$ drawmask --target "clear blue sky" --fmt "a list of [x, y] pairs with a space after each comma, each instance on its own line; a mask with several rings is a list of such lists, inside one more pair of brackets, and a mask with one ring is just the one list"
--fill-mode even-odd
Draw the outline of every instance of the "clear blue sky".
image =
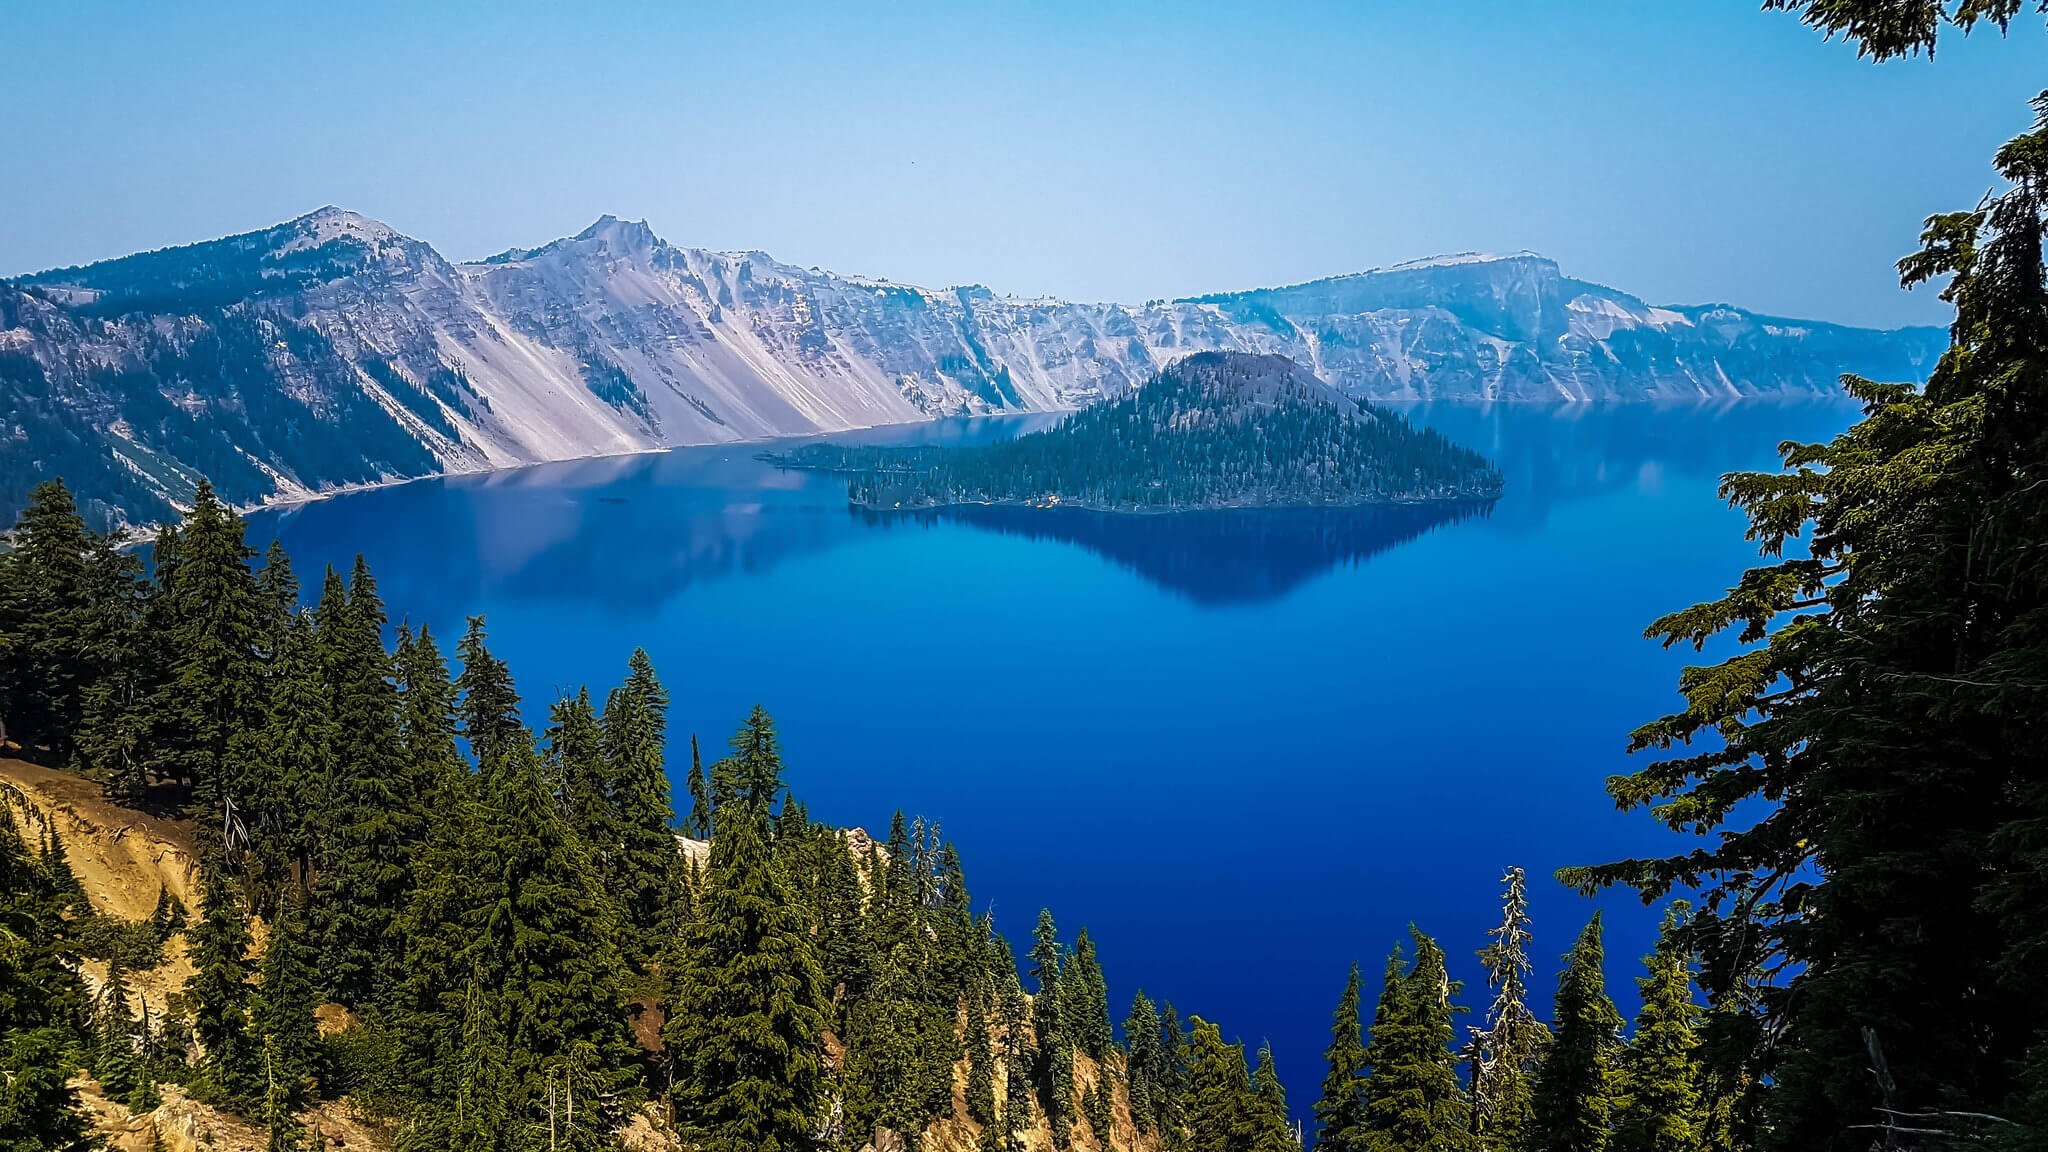
[[1991, 185], [1990, 153], [2026, 122], [2048, 40], [2032, 21], [2009, 42], [1955, 39], [1936, 60], [1875, 66], [1746, 0], [1295, 4], [1099, 3], [574, 4], [143, 5], [0, 0], [0, 276], [248, 230], [333, 202], [378, 217], [460, 259], [569, 234], [604, 212], [647, 219], [673, 243], [766, 250], [788, 261], [933, 285], [980, 282], [1002, 292], [1130, 301], [1307, 279], [1445, 251], [1537, 249], [1577, 274], [1663, 302], [1729, 301], [1764, 310], [1877, 325], [1943, 320], [1938, 300], [1897, 291], [1890, 270], [1929, 212], [1968, 206]]

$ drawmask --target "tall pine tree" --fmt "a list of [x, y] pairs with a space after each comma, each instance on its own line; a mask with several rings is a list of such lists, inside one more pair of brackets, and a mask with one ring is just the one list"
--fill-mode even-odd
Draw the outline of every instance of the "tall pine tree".
[[1608, 1142], [1614, 1090], [1612, 1064], [1622, 1018], [1604, 991], [1602, 928], [1600, 916], [1596, 913], [1567, 955], [1555, 997], [1555, 1038], [1539, 1069], [1533, 1090], [1531, 1148], [1538, 1152], [1603, 1152]]
[[758, 709], [734, 739], [735, 758], [747, 761], [746, 781], [720, 809], [705, 887], [685, 950], [676, 1001], [663, 1038], [679, 1058], [674, 1096], [680, 1121], [707, 1152], [795, 1152], [815, 1147], [821, 1122], [822, 1035], [825, 1001], [813, 941], [799, 903], [773, 859], [770, 804], [779, 784], [780, 762], [766, 714]]
[[1327, 1071], [1315, 1112], [1318, 1129], [1316, 1146], [1329, 1152], [1363, 1152], [1367, 1058], [1361, 1022], [1361, 982], [1359, 968], [1354, 963], [1339, 1001], [1332, 1027], [1332, 1040], [1326, 1051]]
[[1523, 1147], [1530, 1128], [1533, 1075], [1549, 1039], [1548, 1029], [1537, 1020], [1527, 1004], [1527, 979], [1531, 971], [1528, 949], [1531, 938], [1524, 872], [1513, 866], [1503, 875], [1504, 895], [1501, 923], [1490, 933], [1490, 943], [1479, 953], [1494, 995], [1483, 1026], [1473, 1029], [1472, 1101], [1474, 1129], [1487, 1152], [1514, 1152]]
[[1696, 1027], [1700, 1012], [1693, 998], [1692, 957], [1684, 936], [1688, 903], [1676, 900], [1666, 914], [1655, 950], [1645, 958], [1646, 974], [1638, 980], [1641, 1002], [1634, 1033], [1617, 1069], [1617, 1103], [1614, 1119], [1613, 1152], [1702, 1152], [1704, 1129], [1699, 1093], [1701, 1077]]

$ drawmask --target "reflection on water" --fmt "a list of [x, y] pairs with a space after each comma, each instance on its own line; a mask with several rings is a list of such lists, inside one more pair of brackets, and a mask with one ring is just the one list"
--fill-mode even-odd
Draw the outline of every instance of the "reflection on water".
[[[1668, 851], [1654, 824], [1615, 813], [1600, 782], [1629, 768], [1626, 733], [1674, 704], [1673, 681], [1687, 658], [1641, 639], [1647, 621], [1724, 586], [1755, 554], [1713, 488], [1723, 470], [1770, 466], [1777, 440], [1826, 438], [1853, 418], [1839, 405], [1421, 407], [1410, 414], [1499, 462], [1507, 489], [1488, 510], [1424, 507], [1124, 516], [977, 508], [890, 519], [849, 510], [842, 479], [763, 465], [756, 444], [693, 449], [408, 484], [252, 517], [252, 540], [281, 536], [314, 589], [319, 566], [366, 553], [392, 610], [451, 639], [468, 613], [488, 614], [494, 651], [514, 668], [533, 721], [557, 692], [615, 684], [633, 647], [647, 648], [673, 697], [669, 764], [687, 764], [693, 731], [712, 744], [757, 702], [783, 721], [791, 785], [821, 821], [884, 827], [895, 805], [940, 818], [966, 851], [977, 901], [992, 901], [1005, 931], [1026, 932], [1038, 907], [1089, 928], [1116, 976], [1270, 1038], [1293, 1093], [1312, 1099], [1332, 1002], [1352, 961], [1383, 954], [1415, 920], [1451, 948], [1454, 979], [1483, 979], [1470, 958], [1493, 926], [1500, 869], [1514, 863], [1540, 879], [1562, 865]], [[1588, 913], [1581, 899], [1541, 880], [1530, 887], [1541, 948], [1556, 956]], [[1649, 947], [1655, 916], [1623, 900], [1608, 905], [1613, 988], [1626, 999], [1625, 964]], [[864, 432], [870, 439], [1009, 436], [1034, 421], [993, 421]]]
[[958, 523], [1036, 541], [1051, 541], [1082, 546], [1197, 604], [1220, 605], [1268, 601], [1333, 568], [1356, 565], [1442, 526], [1487, 515], [1491, 502], [1448, 503], [1330, 508], [1232, 509], [1149, 515], [1117, 514], [1078, 509], [1038, 509], [1009, 506], [963, 506], [916, 512], [877, 512], [856, 508], [856, 519], [881, 528], [904, 524]]
[[[1480, 518], [1495, 532], [1537, 533], [1561, 506], [1626, 489], [1651, 492], [1671, 484], [1706, 485], [1733, 463], [1768, 464], [1766, 446], [1784, 438], [1823, 438], [1848, 423], [1849, 413], [1838, 404], [1791, 406], [1759, 402], [1726, 406], [1574, 405], [1420, 406], [1407, 414], [1496, 460], [1506, 479], [1505, 495], [1495, 504], [1223, 511], [1147, 516], [979, 506], [913, 514], [849, 512], [839, 477], [777, 469], [754, 458], [758, 445], [722, 446], [580, 461], [401, 485], [251, 517], [253, 541], [283, 535], [310, 575], [324, 562], [346, 567], [356, 547], [373, 547], [378, 567], [393, 605], [467, 603], [492, 594], [595, 603], [618, 615], [648, 611], [700, 584], [762, 575], [787, 562], [909, 526], [962, 525], [1007, 536], [1079, 546], [1201, 606], [1247, 605], [1281, 598], [1323, 573], [1360, 564], [1433, 531]], [[887, 442], [984, 442], [1045, 427], [1057, 417], [1034, 416], [873, 429], [848, 437]]]

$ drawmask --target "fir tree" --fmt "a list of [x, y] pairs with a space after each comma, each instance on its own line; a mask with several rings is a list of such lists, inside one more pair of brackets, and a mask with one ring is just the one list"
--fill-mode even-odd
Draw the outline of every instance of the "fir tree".
[[[628, 680], [607, 699], [603, 720], [604, 752], [608, 772], [607, 791], [616, 820], [614, 857], [607, 874], [607, 886], [623, 901], [633, 954], [645, 960], [658, 950], [666, 880], [678, 848], [670, 826], [674, 816], [665, 764], [668, 698], [645, 651], [636, 649], [630, 660]], [[779, 755], [772, 769], [780, 779]], [[767, 713], [755, 710], [765, 723]]]
[[194, 972], [186, 984], [186, 995], [193, 1008], [195, 1034], [203, 1053], [202, 1072], [211, 1091], [233, 1106], [242, 1107], [255, 1100], [262, 1089], [260, 1054], [249, 1033], [248, 1014], [250, 995], [248, 953], [251, 939], [245, 910], [219, 867], [202, 867], [203, 894], [199, 922], [188, 935]]
[[1186, 1120], [1181, 1102], [1187, 1086], [1189, 1054], [1189, 1040], [1181, 1018], [1171, 1001], [1161, 1004], [1160, 1052], [1157, 1075], [1154, 1080], [1151, 1092], [1159, 1118], [1159, 1127], [1168, 1147], [1176, 1145]]
[[1030, 955], [1037, 991], [1031, 1003], [1039, 1069], [1037, 1075], [1043, 1107], [1058, 1147], [1065, 1148], [1071, 1137], [1074, 1101], [1074, 1042], [1066, 1027], [1071, 1013], [1063, 1002], [1067, 981], [1063, 979], [1062, 952], [1050, 909], [1043, 909], [1037, 923]]
[[1123, 1027], [1128, 1054], [1126, 1069], [1130, 1113], [1135, 1127], [1142, 1132], [1158, 1130], [1159, 1116], [1153, 1092], [1161, 1079], [1161, 1018], [1154, 1003], [1140, 990], [1135, 994]]
[[1191, 1031], [1187, 1085], [1182, 1105], [1190, 1138], [1186, 1146], [1189, 1152], [1250, 1152], [1250, 1139], [1255, 1127], [1255, 1096], [1241, 1047], [1224, 1043], [1217, 1026], [1198, 1017], [1190, 1017]]
[[158, 687], [150, 703], [154, 768], [157, 776], [182, 781], [192, 787], [202, 854], [236, 859], [249, 843], [244, 814], [247, 781], [238, 777], [238, 739], [257, 730], [263, 707], [261, 653], [266, 618], [257, 594], [242, 522], [202, 481], [190, 511], [171, 540], [171, 564], [158, 563], [160, 593], [151, 601], [157, 628], [173, 661], [167, 680]]
[[276, 1038], [265, 1037], [263, 1049], [266, 1082], [262, 1118], [267, 1129], [266, 1152], [300, 1152], [304, 1131], [293, 1112], [293, 1104], [298, 1091], [289, 1074], [281, 1065]]
[[323, 861], [321, 915], [322, 972], [335, 998], [357, 1006], [381, 1002], [390, 995], [401, 947], [392, 926], [405, 903], [413, 875], [414, 857], [424, 836], [426, 814], [418, 807], [426, 798], [409, 794], [397, 721], [398, 698], [382, 636], [385, 614], [366, 566], [359, 555], [345, 595], [331, 571], [318, 611], [319, 645], [333, 706], [337, 776], [331, 788]]
[[281, 1084], [288, 1104], [297, 1105], [308, 1083], [319, 1073], [320, 1042], [315, 1020], [318, 997], [315, 984], [314, 953], [306, 938], [303, 912], [296, 897], [287, 896], [271, 925], [260, 968], [261, 982], [251, 1014], [252, 1033], [263, 1043], [273, 1090]]
[[107, 1099], [123, 1098], [136, 1089], [143, 1072], [138, 1062], [137, 1026], [129, 1004], [130, 989], [118, 957], [110, 961], [108, 976], [96, 1002], [91, 1062], [91, 1070]]
[[1367, 1056], [1372, 1070], [1361, 1131], [1362, 1146], [1374, 1152], [1464, 1152], [1472, 1147], [1468, 1106], [1450, 1046], [1455, 1035], [1453, 998], [1458, 986], [1446, 974], [1444, 954], [1432, 939], [1411, 927], [1416, 958], [1405, 974], [1399, 972], [1399, 950], [1389, 962], [1389, 982], [1375, 1013]]
[[485, 622], [483, 616], [469, 616], [465, 633], [457, 648], [463, 668], [454, 685], [462, 698], [458, 711], [466, 739], [480, 770], [487, 776], [494, 772], [500, 753], [526, 737], [519, 719], [519, 701], [507, 666], [490, 653], [486, 645]]
[[1107, 1148], [1111, 1141], [1111, 1128], [1112, 1106], [1106, 1081], [1098, 1075], [1097, 1079], [1087, 1085], [1082, 1091], [1081, 1112], [1096, 1140], [1098, 1146]]
[[1687, 902], [1675, 901], [1667, 911], [1655, 950], [1645, 958], [1646, 974], [1637, 981], [1642, 999], [1633, 1035], [1616, 1072], [1617, 1091], [1612, 1145], [1614, 1152], [1703, 1152], [1703, 1119], [1700, 1112], [1696, 1025], [1700, 1012], [1693, 998], [1691, 955], [1684, 938]]
[[1283, 1087], [1278, 1076], [1270, 1046], [1261, 1046], [1252, 1078], [1253, 1087], [1251, 1135], [1248, 1152], [1298, 1152], [1299, 1148], [1291, 1126]]
[[713, 818], [709, 786], [701, 757], [697, 736], [693, 733], [691, 737], [691, 763], [688, 784], [691, 807], [685, 830], [686, 835], [699, 840], [710, 837]]
[[86, 1039], [77, 1029], [87, 1000], [78, 969], [70, 898], [47, 863], [29, 850], [12, 819], [0, 818], [0, 1067], [9, 1073], [0, 1077], [0, 1152], [83, 1152], [98, 1146], [70, 1081], [73, 1065], [69, 1050]]
[[1106, 981], [1091, 937], [1085, 927], [1077, 933], [1071, 977], [1075, 994], [1069, 1002], [1074, 1014], [1074, 1039], [1080, 1048], [1098, 1061], [1105, 1059], [1114, 1045], [1114, 1034], [1110, 1016]]
[[1475, 1130], [1487, 1152], [1511, 1152], [1522, 1147], [1530, 1127], [1532, 1078], [1549, 1038], [1548, 1029], [1534, 1017], [1527, 1004], [1527, 978], [1532, 968], [1528, 956], [1530, 935], [1524, 874], [1520, 868], [1509, 868], [1502, 878], [1505, 889], [1502, 922], [1490, 933], [1491, 943], [1479, 953], [1494, 995], [1483, 1027], [1473, 1029], [1472, 1105]]
[[1029, 999], [1022, 988], [1015, 961], [1006, 938], [991, 933], [992, 956], [991, 971], [998, 987], [1002, 1068], [1004, 1084], [1003, 1109], [1003, 1128], [1012, 1135], [1030, 1123], [1032, 1115], [1031, 1088], [1029, 1069], [1033, 1054], [1028, 1031], [1030, 1015]]
[[1567, 955], [1566, 966], [1559, 979], [1555, 1005], [1555, 1039], [1540, 1066], [1533, 1090], [1531, 1147], [1538, 1152], [1602, 1152], [1606, 1148], [1613, 1105], [1612, 1061], [1622, 1018], [1604, 991], [1601, 917], [1596, 913]]
[[259, 762], [253, 775], [257, 783], [250, 802], [252, 833], [260, 856], [278, 869], [294, 868], [301, 882], [309, 881], [323, 842], [324, 815], [330, 811], [329, 790], [337, 773], [338, 730], [331, 708], [332, 697], [319, 661], [311, 620], [297, 616], [279, 632], [268, 693], [267, 719], [253, 753]]
[[580, 842], [567, 825], [544, 782], [532, 744], [523, 733], [499, 754], [499, 770], [488, 786], [485, 858], [492, 873], [494, 905], [486, 912], [477, 951], [482, 971], [497, 982], [509, 1074], [525, 1100], [543, 1089], [546, 1068], [587, 1044], [614, 1062], [625, 1044], [617, 917]]
[[1335, 1014], [1330, 1045], [1326, 1051], [1327, 1071], [1315, 1112], [1318, 1129], [1316, 1146], [1329, 1152], [1363, 1152], [1364, 1107], [1367, 1066], [1361, 1019], [1361, 984], [1358, 966], [1353, 965]]
[[980, 1126], [989, 1127], [996, 1123], [995, 1059], [988, 1012], [988, 995], [985, 989], [977, 989], [966, 1001], [964, 1041], [968, 1063], [966, 1101], [968, 1117]]
[[615, 896], [618, 890], [610, 885], [610, 860], [618, 853], [618, 819], [607, 785], [607, 770], [597, 714], [586, 688], [579, 688], [575, 694], [563, 697], [550, 707], [549, 725], [543, 735], [547, 748], [547, 781], [571, 827], [592, 852], [593, 862]]
[[87, 586], [91, 538], [72, 496], [61, 480], [49, 480], [34, 486], [11, 537], [15, 550], [0, 563], [0, 647], [0, 701], [11, 737], [32, 753], [40, 747], [51, 762], [65, 763], [84, 714], [85, 697], [96, 671], [86, 657], [83, 644], [90, 614]]
[[797, 902], [773, 861], [768, 804], [778, 789], [779, 759], [765, 754], [772, 746], [772, 726], [758, 709], [734, 741], [757, 752], [750, 780], [719, 812], [708, 875], [678, 977], [678, 998], [663, 1037], [680, 1058], [674, 1097], [681, 1121], [710, 1152], [788, 1152], [813, 1148], [820, 1121], [821, 1041], [824, 997], [812, 941]]
[[[124, 536], [111, 534], [92, 537], [87, 564], [87, 619], [82, 638], [88, 669], [76, 742], [78, 764], [106, 781], [110, 797], [120, 804], [139, 807], [149, 803], [148, 758], [152, 692], [166, 660], [155, 637], [141, 626], [149, 592], [139, 557], [123, 548]], [[4, 572], [0, 572], [0, 602], [6, 598]], [[0, 623], [0, 636], [5, 636], [6, 626]], [[9, 674], [0, 669], [0, 682]]]

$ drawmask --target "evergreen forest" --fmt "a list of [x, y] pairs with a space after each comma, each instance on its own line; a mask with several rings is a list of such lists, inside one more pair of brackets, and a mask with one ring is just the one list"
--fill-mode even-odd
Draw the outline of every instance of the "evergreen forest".
[[[452, 642], [391, 617], [365, 564], [302, 588], [282, 548], [256, 553], [237, 514], [205, 483], [143, 561], [118, 532], [97, 532], [59, 480], [36, 487], [0, 561], [0, 717], [20, 755], [92, 779], [120, 804], [189, 823], [199, 852], [198, 898], [128, 922], [94, 911], [63, 847], [30, 822], [0, 821], [0, 1152], [95, 1148], [89, 1097], [141, 1112], [172, 1088], [262, 1126], [272, 1152], [319, 1146], [307, 1106], [345, 1096], [407, 1152], [614, 1149], [651, 1123], [685, 1150], [1021, 1149], [1398, 1152], [1821, 1152], [1854, 1149], [2016, 1152], [2048, 1147], [2048, 739], [2048, 93], [1994, 160], [2000, 183], [1973, 207], [1932, 216], [1898, 272], [1954, 307], [1951, 346], [1924, 387], [1847, 377], [1862, 418], [1829, 443], [1782, 445], [1782, 469], [1722, 480], [1760, 557], [1719, 596], [1648, 622], [1649, 640], [1701, 656], [1679, 676], [1676, 708], [1627, 734], [1641, 767], [1606, 782], [1613, 805], [1672, 833], [1673, 854], [1568, 867], [1557, 878], [1575, 890], [1631, 892], [1662, 911], [1662, 932], [1638, 967], [1610, 963], [1598, 914], [1539, 947], [1524, 874], [1506, 869], [1497, 928], [1477, 948], [1487, 986], [1461, 988], [1441, 942], [1416, 929], [1379, 970], [1330, 974], [1336, 1004], [1312, 1128], [1295, 1129], [1274, 1057], [1219, 1021], [1137, 994], [1119, 1025], [1093, 938], [1041, 912], [1021, 953], [971, 896], [961, 854], [933, 823], [897, 816], [883, 839], [816, 821], [790, 791], [775, 721], [758, 707], [719, 745], [670, 768], [669, 696], [645, 652], [629, 654], [616, 685], [524, 700], [478, 617]], [[1153, 509], [1268, 498], [1319, 502], [1477, 495], [1492, 479], [1486, 464], [1377, 417], [1357, 419], [1268, 362], [1216, 357], [1037, 436], [973, 457], [849, 450], [790, 462], [849, 470], [857, 503], [1052, 502]], [[1961, 33], [1998, 36], [2048, 3], [1765, 0], [1876, 62], [1927, 55]], [[137, 1013], [128, 983], [156, 969], [176, 940], [192, 970], [173, 1004]], [[1237, 405], [1217, 435], [1174, 436], [1217, 415], [1202, 397], [1227, 384]], [[1608, 989], [1617, 970], [1636, 979], [1641, 1009], [1625, 1020]], [[1530, 979], [1555, 963], [1555, 995], [1532, 1004]]]

